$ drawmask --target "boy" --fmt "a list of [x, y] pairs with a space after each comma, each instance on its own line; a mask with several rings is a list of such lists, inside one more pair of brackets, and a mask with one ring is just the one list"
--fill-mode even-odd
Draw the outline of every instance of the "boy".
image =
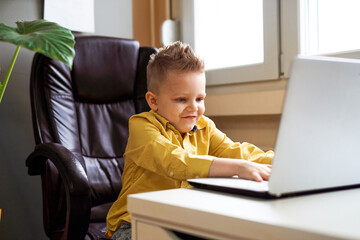
[[273, 157], [273, 151], [265, 153], [253, 145], [246, 143], [234, 143], [224, 134], [218, 130], [213, 122], [203, 115], [205, 109], [204, 100], [206, 95], [205, 90], [205, 78], [204, 63], [194, 53], [190, 46], [178, 42], [161, 49], [158, 53], [152, 56], [147, 68], [148, 90], [145, 97], [152, 111], [132, 116], [129, 121], [129, 137], [127, 147], [124, 155], [125, 161], [125, 166], [122, 178], [123, 187], [118, 199], [112, 206], [107, 217], [107, 231], [106, 236], [115, 239], [128, 239], [131, 235], [130, 215], [127, 211], [127, 194], [186, 187], [190, 187], [185, 179], [201, 177], [231, 177], [236, 176], [257, 181], [267, 180], [271, 170], [270, 164]]

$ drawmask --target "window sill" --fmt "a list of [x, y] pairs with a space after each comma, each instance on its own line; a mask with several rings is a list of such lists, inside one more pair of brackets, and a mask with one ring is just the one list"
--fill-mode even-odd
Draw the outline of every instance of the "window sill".
[[246, 91], [233, 93], [213, 94], [208, 94], [206, 98], [206, 110], [205, 115], [210, 116], [231, 116], [254, 115], [274, 115], [282, 113], [282, 108], [285, 95], [285, 87], [278, 89], [263, 90], [255, 91]]

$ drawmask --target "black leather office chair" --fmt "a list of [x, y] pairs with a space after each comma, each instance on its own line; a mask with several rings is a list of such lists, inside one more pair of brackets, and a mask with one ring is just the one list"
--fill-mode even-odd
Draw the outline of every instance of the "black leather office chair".
[[34, 134], [37, 145], [26, 161], [30, 175], [41, 175], [43, 194], [43, 208], [44, 226], [47, 236], [52, 239], [103, 239], [106, 228], [106, 215], [111, 205], [117, 198], [122, 186], [121, 177], [124, 164], [123, 154], [126, 146], [128, 135], [128, 120], [133, 114], [149, 110], [144, 97], [146, 90], [146, 68], [151, 54], [156, 52], [156, 48], [140, 47], [138, 42], [134, 40], [95, 36], [77, 36], [75, 46], [76, 54], [72, 70], [62, 63], [48, 58], [40, 54], [35, 54], [33, 62], [30, 87]]

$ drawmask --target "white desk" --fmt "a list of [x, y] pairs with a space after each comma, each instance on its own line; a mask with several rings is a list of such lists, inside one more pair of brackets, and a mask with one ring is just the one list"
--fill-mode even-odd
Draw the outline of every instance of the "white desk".
[[317, 194], [274, 200], [263, 200], [235, 195], [195, 189], [175, 189], [163, 191], [130, 195], [128, 199], [128, 209], [132, 216], [133, 239], [177, 239], [172, 230], [206, 238], [221, 239], [309, 239], [360, 239], [360, 189], [356, 189]]

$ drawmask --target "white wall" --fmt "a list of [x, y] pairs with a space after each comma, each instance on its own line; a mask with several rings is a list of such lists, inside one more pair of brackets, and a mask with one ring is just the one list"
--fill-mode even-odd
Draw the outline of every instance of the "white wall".
[[[2, 211], [2, 216], [0, 224], [0, 239], [46, 239], [42, 224], [42, 211], [41, 184], [39, 176], [28, 176], [25, 160], [34, 147], [34, 141], [32, 129], [29, 90], [29, 82], [31, 65], [33, 53], [25, 49], [21, 49], [3, 99], [0, 105], [0, 207]], [[128, 38], [132, 38], [132, 0], [95, 0], [95, 34]], [[15, 27], [15, 22], [19, 20], [30, 20], [42, 18], [43, 0], [0, 0], [0, 22]], [[0, 42], [0, 81], [3, 82], [14, 51], [16, 47], [8, 43]]]
[[104, 35], [121, 37], [126, 38], [133, 38], [132, 23], [132, 0], [95, 0], [95, 34], [100, 35]]

